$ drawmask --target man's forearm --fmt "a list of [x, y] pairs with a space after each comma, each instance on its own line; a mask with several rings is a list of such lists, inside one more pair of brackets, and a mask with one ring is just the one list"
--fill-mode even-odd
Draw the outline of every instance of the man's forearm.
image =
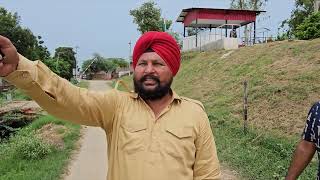
[[298, 145], [296, 149], [290, 166], [286, 177], [286, 180], [296, 180], [309, 163], [311, 160], [315, 152], [315, 147], [314, 143], [303, 140], [301, 140]]

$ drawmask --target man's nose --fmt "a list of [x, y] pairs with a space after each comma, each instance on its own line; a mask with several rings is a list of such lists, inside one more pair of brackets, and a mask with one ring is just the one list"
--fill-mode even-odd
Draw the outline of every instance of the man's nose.
[[148, 64], [145, 70], [146, 73], [151, 73], [155, 72], [155, 71], [154, 67], [152, 63], [148, 63]]

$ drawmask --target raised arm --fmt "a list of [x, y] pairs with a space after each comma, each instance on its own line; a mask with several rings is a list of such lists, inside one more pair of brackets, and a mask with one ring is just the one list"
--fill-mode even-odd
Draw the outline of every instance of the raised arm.
[[89, 91], [87, 89], [76, 87], [66, 80], [60, 77], [54, 73], [40, 61], [31, 61], [22, 56], [17, 53], [16, 49], [8, 39], [0, 35], [0, 49], [5, 56], [5, 58], [0, 61], [0, 76], [22, 90], [38, 103], [41, 107], [49, 113], [57, 117], [77, 123], [87, 125], [102, 127], [107, 130], [111, 128], [114, 114], [116, 109], [117, 99], [118, 96], [116, 91], [111, 91], [104, 93]]

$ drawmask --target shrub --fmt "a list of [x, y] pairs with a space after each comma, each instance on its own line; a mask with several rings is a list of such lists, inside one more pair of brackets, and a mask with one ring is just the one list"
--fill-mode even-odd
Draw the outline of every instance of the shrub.
[[24, 136], [20, 135], [16, 135], [11, 141], [10, 144], [13, 151], [13, 155], [19, 158], [24, 159], [30, 160], [33, 159], [41, 159], [52, 152], [50, 145], [47, 144], [43, 142], [38, 138], [34, 135]]
[[302, 24], [299, 25], [294, 33], [296, 37], [300, 39], [307, 40], [311, 39], [320, 38], [320, 12], [316, 13], [315, 13], [309, 17], [304, 20]]

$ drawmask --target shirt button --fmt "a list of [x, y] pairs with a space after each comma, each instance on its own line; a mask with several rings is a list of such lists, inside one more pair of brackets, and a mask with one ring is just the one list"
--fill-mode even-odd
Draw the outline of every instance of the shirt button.
[[28, 76], [28, 75], [25, 71], [22, 75], [23, 78], [27, 78]]

